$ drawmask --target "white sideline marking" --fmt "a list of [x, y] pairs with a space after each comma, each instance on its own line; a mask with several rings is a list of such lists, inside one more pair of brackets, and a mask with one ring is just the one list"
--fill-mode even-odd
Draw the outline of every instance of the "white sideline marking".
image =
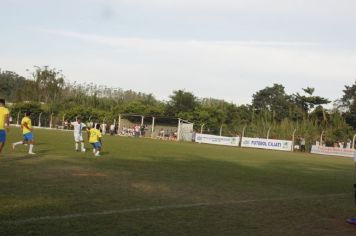
[[302, 196], [290, 198], [280, 198], [260, 199], [256, 199], [236, 201], [221, 202], [201, 203], [184, 204], [170, 205], [156, 206], [141, 208], [133, 208], [118, 210], [113, 210], [97, 212], [89, 212], [85, 213], [71, 214], [59, 216], [49, 216], [35, 217], [24, 219], [15, 220], [9, 221], [4, 221], [0, 222], [0, 224], [13, 224], [17, 225], [47, 220], [58, 220], [65, 219], [78, 218], [92, 216], [109, 215], [127, 213], [138, 212], [151, 211], [171, 209], [180, 209], [196, 207], [207, 206], [227, 205], [232, 204], [251, 203], [255, 202], [272, 201], [288, 201], [292, 200], [313, 199], [318, 199], [325, 198], [346, 196], [348, 194], [326, 194], [326, 195]]

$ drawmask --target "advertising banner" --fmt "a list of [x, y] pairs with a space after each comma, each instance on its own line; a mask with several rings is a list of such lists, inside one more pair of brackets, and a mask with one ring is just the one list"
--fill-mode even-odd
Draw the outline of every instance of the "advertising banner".
[[284, 140], [269, 139], [253, 138], [244, 137], [242, 138], [241, 147], [255, 148], [268, 149], [273, 150], [288, 151], [292, 151], [292, 141]]
[[229, 137], [212, 135], [196, 133], [195, 138], [195, 142], [202, 143], [212, 144], [221, 145], [234, 146], [238, 146], [239, 144], [240, 138], [238, 137]]
[[311, 151], [311, 153], [325, 155], [331, 155], [338, 156], [349, 157], [354, 158], [355, 152], [355, 150], [354, 149], [350, 149], [334, 147], [328, 147], [313, 145]]

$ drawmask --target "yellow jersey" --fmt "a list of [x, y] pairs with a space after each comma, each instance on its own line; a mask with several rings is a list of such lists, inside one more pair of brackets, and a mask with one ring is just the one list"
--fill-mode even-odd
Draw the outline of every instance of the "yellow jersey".
[[[26, 116], [22, 119], [21, 123], [21, 127], [23, 131], [23, 134], [26, 134], [31, 132], [32, 126], [31, 119], [27, 116]], [[28, 128], [29, 128], [31, 129], [27, 129], [24, 125], [26, 123]]]
[[89, 143], [94, 143], [99, 142], [99, 140], [102, 136], [101, 132], [98, 129], [92, 128], [89, 131], [90, 134], [89, 139]]
[[0, 107], [0, 130], [4, 130], [5, 128], [5, 122], [7, 122], [6, 116], [7, 118], [9, 114], [9, 110], [5, 107]]

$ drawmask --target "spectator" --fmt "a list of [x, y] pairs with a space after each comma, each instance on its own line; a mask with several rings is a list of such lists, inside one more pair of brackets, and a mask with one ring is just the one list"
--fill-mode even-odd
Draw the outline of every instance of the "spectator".
[[351, 141], [352, 140], [348, 139], [347, 138], [346, 149], [351, 149]]
[[104, 123], [101, 125], [102, 127], [101, 126], [102, 134], [104, 134], [105, 136], [107, 128], [107, 124], [105, 123]]
[[160, 139], [163, 139], [164, 137], [164, 130], [165, 129], [161, 128], [158, 135]]
[[115, 126], [116, 125], [112, 124], [110, 126], [110, 134], [112, 137], [115, 133]]
[[302, 137], [300, 139], [300, 150], [301, 152], [305, 152], [305, 145], [306, 141], [305, 143], [305, 139], [306, 138]]
[[140, 133], [141, 137], [144, 137], [145, 135], [145, 127], [146, 129], [145, 125], [141, 125], [140, 129]]

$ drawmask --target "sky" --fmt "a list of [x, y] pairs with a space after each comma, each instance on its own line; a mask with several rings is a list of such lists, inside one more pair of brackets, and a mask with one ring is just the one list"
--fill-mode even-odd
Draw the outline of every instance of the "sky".
[[153, 94], [158, 100], [168, 100], [173, 91], [181, 89], [192, 93], [199, 98], [210, 98], [223, 99], [238, 105], [251, 103], [253, 94], [262, 89], [275, 83], [284, 85], [287, 94], [302, 93], [302, 88], [315, 87], [315, 95], [326, 97], [333, 101], [342, 97], [345, 85], [353, 85], [356, 79], [356, 1], [352, 0], [180, 0], [65, 0], [58, 1], [41, 0], [0, 0], [0, 69], [13, 71], [28, 78], [35, 66], [48, 66], [62, 71], [68, 81], [85, 82]]

